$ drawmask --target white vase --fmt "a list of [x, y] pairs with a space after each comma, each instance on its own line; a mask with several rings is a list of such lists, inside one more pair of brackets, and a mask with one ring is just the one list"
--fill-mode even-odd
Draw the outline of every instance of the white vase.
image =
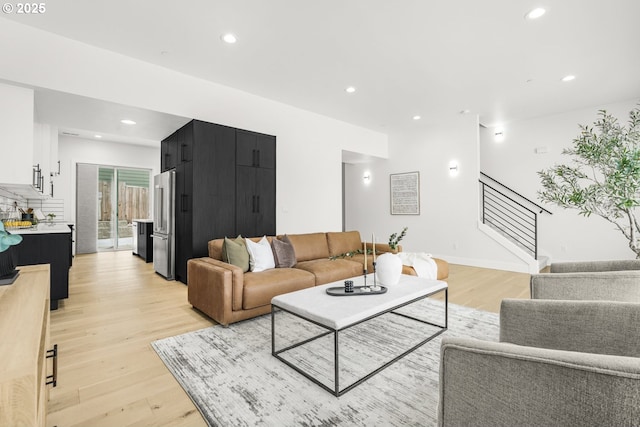
[[385, 253], [377, 257], [376, 262], [376, 273], [377, 283], [384, 286], [393, 286], [399, 283], [402, 272], [402, 261], [397, 255], [389, 253]]

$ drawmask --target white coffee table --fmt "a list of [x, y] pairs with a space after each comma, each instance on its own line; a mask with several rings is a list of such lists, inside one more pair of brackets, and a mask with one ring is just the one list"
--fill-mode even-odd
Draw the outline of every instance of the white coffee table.
[[[340, 296], [327, 295], [326, 288], [344, 286], [344, 280], [277, 296], [272, 299], [272, 355], [337, 397], [345, 393], [447, 330], [448, 314], [448, 288], [446, 282], [421, 278], [416, 276], [402, 275], [400, 283], [394, 286], [389, 286], [386, 293], [374, 295]], [[401, 354], [344, 388], [340, 389], [339, 354], [339, 333], [347, 329], [387, 313], [392, 313], [436, 327], [437, 331]], [[285, 352], [330, 334], [334, 334], [334, 387], [331, 388], [281, 356]], [[276, 324], [275, 317], [278, 310], [282, 310], [326, 329], [324, 333], [277, 350], [275, 349]], [[444, 325], [436, 324], [401, 313], [393, 312], [397, 309], [415, 303], [439, 292], [445, 292], [444, 307]], [[353, 280], [355, 286], [361, 286], [365, 283], [362, 275], [347, 280]], [[367, 280], [371, 284], [371, 274]]]

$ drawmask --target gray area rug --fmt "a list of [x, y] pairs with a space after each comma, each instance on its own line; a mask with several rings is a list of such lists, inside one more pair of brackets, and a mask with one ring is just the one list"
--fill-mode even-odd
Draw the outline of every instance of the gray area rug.
[[[338, 398], [318, 386], [271, 355], [271, 316], [268, 315], [234, 324], [227, 328], [216, 326], [153, 342], [152, 346], [198, 408], [210, 426], [433, 426], [437, 420], [440, 337], [434, 339], [350, 391]], [[435, 328], [392, 314], [386, 314], [370, 322], [347, 330], [340, 335], [340, 386], [347, 385], [419, 342], [421, 338], [434, 332]], [[498, 315], [449, 304], [449, 328], [442, 336], [472, 337], [498, 341]], [[333, 387], [333, 336], [329, 335], [287, 353], [287, 359], [308, 371], [329, 387]], [[276, 315], [277, 348], [282, 348], [298, 340], [318, 334], [322, 329], [283, 312]], [[426, 300], [401, 310], [407, 313], [441, 325], [444, 316], [443, 302]]]

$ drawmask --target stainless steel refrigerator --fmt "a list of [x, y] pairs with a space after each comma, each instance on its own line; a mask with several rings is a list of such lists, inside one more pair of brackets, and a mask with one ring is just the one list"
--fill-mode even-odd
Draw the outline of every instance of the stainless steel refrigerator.
[[159, 274], [170, 280], [174, 280], [175, 250], [175, 171], [168, 171], [154, 177], [154, 222], [152, 238], [153, 238], [153, 260], [154, 270]]

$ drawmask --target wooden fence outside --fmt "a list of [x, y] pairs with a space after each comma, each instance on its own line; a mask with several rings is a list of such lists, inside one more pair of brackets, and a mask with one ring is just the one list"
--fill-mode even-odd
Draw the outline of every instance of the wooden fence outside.
[[[149, 218], [150, 214], [149, 207], [149, 192], [148, 188], [135, 186], [128, 186], [125, 182], [119, 183], [118, 218], [119, 221], [127, 221], [127, 223], [131, 223], [133, 219], [144, 219]], [[99, 191], [103, 194], [100, 202], [99, 221], [109, 221], [112, 215], [111, 192], [111, 182], [99, 181]]]

